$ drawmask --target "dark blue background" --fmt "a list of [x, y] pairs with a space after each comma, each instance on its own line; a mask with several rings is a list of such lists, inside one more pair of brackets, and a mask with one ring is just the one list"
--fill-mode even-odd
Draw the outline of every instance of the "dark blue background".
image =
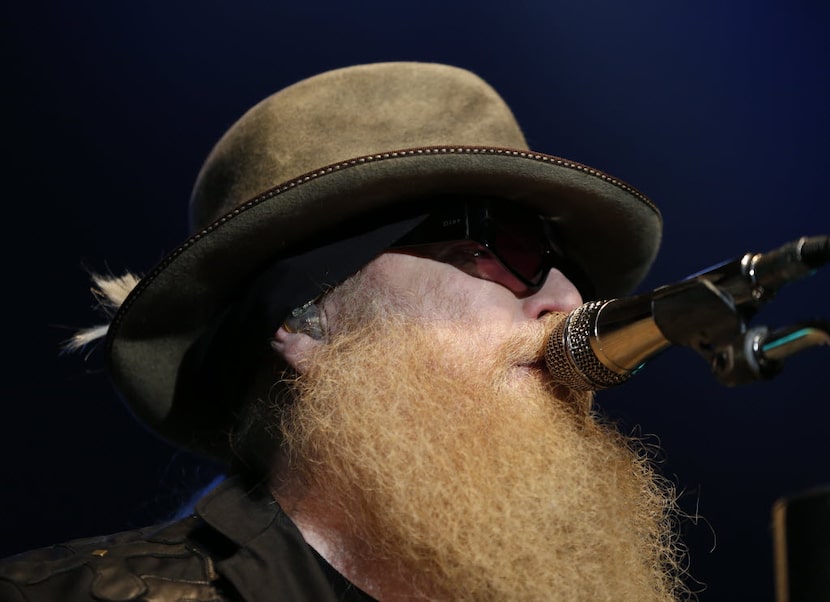
[[[186, 201], [198, 168], [215, 140], [248, 107], [279, 88], [329, 68], [382, 60], [444, 61], [474, 70], [496, 87], [514, 109], [532, 148], [592, 165], [628, 181], [653, 198], [665, 215], [665, 240], [646, 290], [748, 250], [766, 251], [801, 235], [829, 232], [826, 186], [828, 171], [828, 11], [824, 3], [793, 0], [700, 2], [514, 1], [328, 2], [65, 2], [38, 0], [3, 6], [2, 37], [7, 64], [3, 74], [4, 340], [0, 554], [155, 522], [213, 476], [213, 469], [157, 440], [135, 423], [106, 382], [101, 351], [82, 357], [57, 357], [60, 340], [94, 320], [83, 268], [146, 271], [186, 235]], [[796, 356], [776, 380], [729, 390], [716, 382], [701, 359], [686, 349], [670, 349], [627, 386], [602, 394], [600, 403], [628, 429], [638, 425], [662, 444], [665, 473], [679, 484], [684, 509], [703, 518], [685, 521], [692, 574], [704, 583], [701, 600], [772, 600], [773, 592], [770, 510], [775, 499], [828, 483], [828, 350], [821, 347]], [[776, 327], [809, 318], [829, 317], [830, 275], [826, 271], [786, 289], [754, 321]]]

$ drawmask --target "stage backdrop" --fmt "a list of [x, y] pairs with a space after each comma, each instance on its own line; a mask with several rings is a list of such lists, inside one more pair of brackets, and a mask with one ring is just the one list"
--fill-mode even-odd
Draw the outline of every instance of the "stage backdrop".
[[[95, 322], [84, 270], [147, 270], [186, 235], [186, 202], [197, 171], [216, 138], [248, 107], [279, 88], [320, 71], [357, 63], [393, 60], [439, 61], [473, 69], [494, 85], [514, 109], [533, 148], [598, 167], [638, 186], [662, 208], [666, 239], [644, 291], [750, 250], [765, 251], [805, 234], [828, 233], [827, 166], [829, 160], [827, 4], [792, 0], [676, 3], [646, 0], [624, 2], [490, 1], [354, 2], [109, 2], [35, 0], [4, 5], [4, 227], [2, 495], [0, 499], [0, 552], [4, 555], [58, 541], [127, 529], [160, 520], [216, 475], [214, 467], [155, 438], [134, 422], [106, 381], [100, 349], [85, 356], [58, 357], [59, 344], [75, 329]], [[704, 361], [688, 350], [673, 349], [656, 359], [627, 386], [600, 395], [599, 404], [628, 430], [637, 430], [660, 444], [663, 470], [681, 489], [691, 573], [700, 581], [700, 600], [773, 600], [770, 512], [775, 499], [828, 484], [828, 349], [820, 347], [793, 358], [774, 381], [730, 389], [717, 384]], [[753, 322], [775, 327], [830, 315], [830, 270], [788, 287]]]

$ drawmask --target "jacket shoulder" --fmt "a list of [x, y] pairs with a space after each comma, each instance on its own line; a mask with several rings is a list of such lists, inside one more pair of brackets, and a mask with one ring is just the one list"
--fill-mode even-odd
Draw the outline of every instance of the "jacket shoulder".
[[230, 599], [222, 593], [207, 539], [209, 530], [200, 518], [193, 516], [173, 523], [107, 536], [77, 540], [24, 553], [0, 562], [0, 602], [45, 601], [77, 602], [89, 600], [112, 602], [148, 601], [157, 602], [218, 602]]

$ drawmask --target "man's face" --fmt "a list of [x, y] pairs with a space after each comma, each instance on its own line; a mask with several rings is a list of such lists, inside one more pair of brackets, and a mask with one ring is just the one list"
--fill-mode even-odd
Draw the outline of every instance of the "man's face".
[[[552, 313], [567, 313], [580, 305], [582, 301], [579, 291], [560, 271], [551, 269], [540, 290], [519, 296], [511, 290], [515, 279], [494, 260], [478, 260], [478, 271], [486, 271], [486, 277], [472, 277], [456, 264], [466, 261], [455, 254], [441, 261], [401, 252], [386, 252], [362, 269], [361, 278], [371, 286], [383, 291], [383, 297], [372, 299], [379, 313], [427, 321], [433, 324], [464, 325], [467, 333], [465, 339], [441, 342], [455, 347], [458, 353], [467, 354], [495, 348], [519, 329], [538, 326], [539, 320]], [[335, 295], [326, 306], [332, 328], [337, 331], [338, 316], [362, 309], [345, 307]]]
[[542, 362], [543, 345], [556, 320], [582, 302], [578, 291], [568, 279], [553, 269], [539, 291], [521, 297], [496, 280], [474, 277], [450, 263], [402, 253], [384, 253], [326, 298], [324, 305], [329, 338], [306, 353], [294, 386], [296, 403], [280, 407], [281, 425], [294, 482], [335, 520], [331, 526], [341, 539], [361, 543], [366, 561], [403, 580], [429, 599], [565, 599], [667, 600], [673, 584], [674, 542], [668, 527], [673, 502], [670, 492], [652, 472], [641, 452], [590, 413], [591, 396], [552, 384]]

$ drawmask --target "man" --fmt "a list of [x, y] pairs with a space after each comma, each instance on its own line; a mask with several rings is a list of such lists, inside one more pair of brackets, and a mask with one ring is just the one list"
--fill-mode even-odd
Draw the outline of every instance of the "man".
[[469, 71], [435, 64], [387, 63], [346, 68], [316, 76], [276, 93], [249, 111], [219, 140], [198, 177], [191, 203], [194, 234], [142, 279], [98, 279], [104, 294], [118, 310], [107, 330], [107, 355], [113, 379], [136, 414], [168, 439], [228, 461], [230, 477], [198, 503], [195, 515], [181, 522], [31, 552], [0, 568], [0, 596], [4, 600], [672, 600], [683, 594], [672, 490], [653, 471], [639, 446], [603, 424], [591, 409], [591, 396], [560, 386], [544, 366], [541, 351], [555, 323], [586, 299], [623, 295], [641, 281], [657, 250], [661, 220], [652, 202], [631, 187], [595, 169], [529, 150], [510, 110], [494, 90]]

